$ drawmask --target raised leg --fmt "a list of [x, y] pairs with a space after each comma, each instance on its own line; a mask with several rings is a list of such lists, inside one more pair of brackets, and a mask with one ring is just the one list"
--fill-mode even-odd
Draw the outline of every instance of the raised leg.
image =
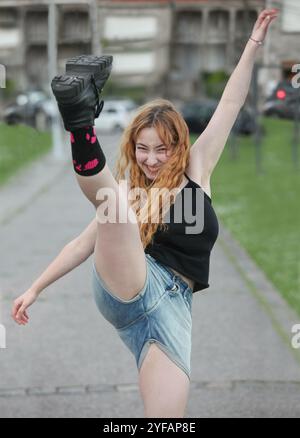
[[[143, 287], [146, 280], [146, 260], [137, 222], [131, 220], [135, 214], [129, 205], [125, 191], [119, 190], [119, 186], [106, 163], [104, 167], [98, 174], [90, 176], [85, 176], [75, 173], [76, 178], [83, 193], [97, 209], [97, 218], [101, 220], [97, 222], [97, 234], [94, 255], [96, 269], [104, 282], [112, 293], [124, 300], [131, 300]], [[116, 212], [115, 221], [104, 223], [104, 215], [99, 208], [104, 201], [106, 206]], [[113, 195], [110, 201], [96, 199], [98, 193], [100, 188], [110, 189], [110, 193]], [[125, 224], [119, 221], [119, 207], [128, 212], [127, 217], [123, 215], [123, 219], [126, 218]]]
[[[54, 78], [51, 84], [66, 130], [70, 131], [73, 162], [76, 178], [84, 194], [97, 209], [97, 235], [94, 254], [96, 270], [112, 293], [124, 300], [130, 300], [143, 288], [146, 278], [146, 261], [137, 223], [128, 219], [134, 216], [134, 212], [129, 207], [126, 193], [120, 191], [119, 186], [107, 165], [106, 160], [93, 128], [95, 118], [99, 116], [104, 103], [99, 101], [99, 94], [108, 78], [112, 67], [112, 56], [105, 56], [97, 57], [90, 55], [82, 55], [68, 60], [65, 74]], [[116, 213], [116, 218], [105, 223], [103, 219], [105, 215], [98, 209], [105, 200], [97, 199], [99, 189], [109, 189], [113, 196], [106, 207], [113, 209]], [[122, 205], [122, 211], [127, 211], [128, 215], [123, 224], [119, 219], [119, 209]]]
[[[119, 205], [126, 211], [134, 217], [134, 212], [130, 207], [125, 193], [119, 190], [119, 186], [107, 165], [104, 168], [99, 174], [88, 177], [83, 177], [76, 174], [76, 177], [81, 188], [89, 200], [97, 207], [103, 203], [99, 200], [95, 202], [97, 192], [101, 187], [106, 189], [110, 188], [114, 196], [111, 204], [105, 204], [116, 210], [116, 222], [97, 223], [97, 235], [94, 253], [95, 265], [97, 271], [111, 292], [117, 296], [124, 300], [129, 300], [138, 294], [145, 284], [146, 278], [146, 261], [144, 251], [139, 232], [138, 224], [131, 221], [128, 215], [125, 223], [120, 223], [119, 218]], [[97, 217], [101, 220], [101, 212], [98, 207], [97, 212]]]

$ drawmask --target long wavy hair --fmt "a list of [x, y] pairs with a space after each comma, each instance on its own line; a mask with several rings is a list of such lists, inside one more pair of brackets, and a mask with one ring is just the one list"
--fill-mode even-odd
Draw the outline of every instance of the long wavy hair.
[[[136, 215], [142, 243], [144, 248], [150, 243], [157, 228], [166, 229], [167, 227], [163, 220], [165, 210], [166, 200], [168, 197], [169, 207], [174, 202], [176, 194], [171, 201], [170, 192], [174, 193], [182, 181], [183, 174], [188, 165], [190, 144], [188, 128], [183, 118], [170, 101], [163, 99], [155, 99], [139, 108], [135, 114], [129, 125], [124, 131], [122, 136], [118, 159], [117, 159], [115, 175], [117, 181], [126, 179], [126, 171], [130, 171], [128, 181], [129, 185], [128, 190], [139, 188], [146, 196], [142, 203], [136, 201], [142, 201], [138, 195], [135, 201], [128, 200]], [[139, 134], [144, 128], [155, 128], [157, 133], [164, 145], [171, 148], [171, 154], [167, 161], [157, 175], [154, 181], [149, 180], [137, 163], [135, 153], [137, 139]], [[153, 203], [153, 188], [157, 189], [154, 193], [159, 192], [160, 200]], [[156, 217], [159, 219], [154, 222], [149, 219], [149, 211], [151, 211], [151, 218]]]

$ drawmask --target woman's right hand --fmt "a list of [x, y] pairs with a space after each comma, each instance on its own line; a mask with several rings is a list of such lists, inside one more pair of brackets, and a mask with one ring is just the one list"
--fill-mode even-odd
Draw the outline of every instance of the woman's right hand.
[[254, 25], [252, 32], [251, 37], [259, 41], [263, 42], [265, 39], [269, 26], [272, 21], [273, 20], [278, 17], [279, 12], [279, 8], [270, 8], [268, 9], [264, 9], [259, 15]]
[[26, 310], [30, 305], [34, 303], [38, 296], [38, 293], [37, 293], [30, 289], [27, 290], [27, 291], [16, 299], [13, 304], [11, 315], [15, 322], [16, 322], [20, 325], [24, 325], [28, 323], [29, 317], [26, 311]]

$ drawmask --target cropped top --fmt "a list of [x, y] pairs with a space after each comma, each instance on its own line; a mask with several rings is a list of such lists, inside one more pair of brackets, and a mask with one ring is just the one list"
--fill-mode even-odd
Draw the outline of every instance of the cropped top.
[[192, 181], [185, 173], [185, 175], [189, 181], [177, 195], [174, 202], [163, 219], [163, 222], [167, 224], [168, 230], [157, 229], [153, 236], [152, 242], [147, 245], [144, 251], [163, 264], [175, 270], [190, 279], [194, 281], [193, 293], [209, 287], [209, 270], [210, 254], [219, 233], [219, 226], [217, 217], [212, 205], [211, 199], [196, 182]]

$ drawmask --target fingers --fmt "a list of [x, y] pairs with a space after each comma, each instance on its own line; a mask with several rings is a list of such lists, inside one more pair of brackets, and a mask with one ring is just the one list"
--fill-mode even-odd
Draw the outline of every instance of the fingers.
[[258, 17], [260, 20], [260, 18], [264, 19], [265, 17], [269, 15], [273, 15], [275, 14], [277, 15], [279, 11], [279, 9], [275, 8], [268, 8], [270, 9], [266, 9], [261, 12]]
[[266, 19], [269, 20], [270, 18], [274, 18], [278, 16], [278, 10], [274, 9], [267, 9], [262, 12], [259, 17], [261, 21], [262, 24]]
[[12, 313], [11, 315], [14, 320], [20, 325], [24, 325], [28, 323], [29, 317], [26, 311], [26, 306], [20, 302], [16, 302], [13, 307]]
[[277, 17], [277, 15], [267, 15], [264, 19], [262, 23], [261, 22], [261, 27], [263, 30], [267, 29], [267, 28], [271, 22], [271, 21]]
[[278, 15], [278, 9], [266, 9], [260, 13], [258, 18], [254, 26], [252, 34], [254, 34], [258, 31], [262, 31], [264, 33], [261, 35], [259, 35], [259, 39], [263, 39], [265, 36], [268, 27], [272, 20], [276, 18]]
[[261, 13], [262, 14], [269, 15], [267, 14], [274, 13], [278, 13], [279, 11], [279, 9], [277, 8], [266, 8], [268, 9], [264, 9]]
[[15, 320], [17, 312], [19, 311], [19, 307], [20, 308], [22, 303], [17, 301], [15, 301], [13, 307], [11, 314], [12, 318]]
[[258, 29], [259, 29], [267, 15], [269, 15], [265, 12], [267, 11], [262, 11], [257, 18], [256, 22], [255, 22], [253, 30], [254, 32]]
[[24, 325], [28, 322], [29, 318], [27, 314], [26, 313], [25, 308], [22, 308], [22, 306], [18, 312], [17, 311], [16, 317], [15, 319], [17, 323]]
[[267, 23], [270, 18], [266, 18], [269, 17], [271, 17], [276, 18], [274, 17], [278, 15], [279, 10], [275, 8], [271, 9], [266, 9], [261, 12], [258, 17], [255, 25], [255, 29], [259, 28], [266, 19], [267, 19]]

